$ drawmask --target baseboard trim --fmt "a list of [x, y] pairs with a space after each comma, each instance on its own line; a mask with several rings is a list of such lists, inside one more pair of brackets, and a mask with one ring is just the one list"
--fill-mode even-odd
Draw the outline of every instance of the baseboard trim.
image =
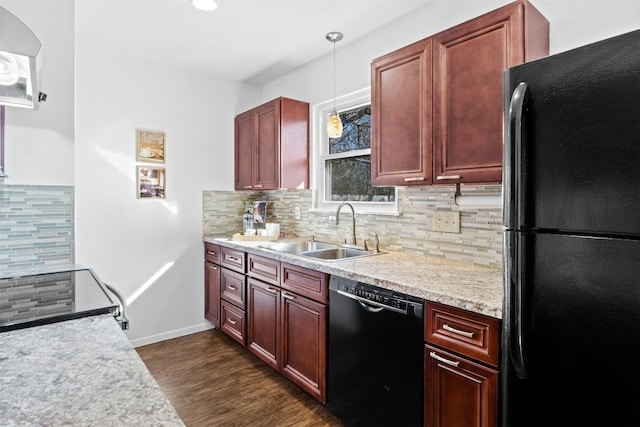
[[136, 339], [130, 341], [133, 347], [138, 347], [166, 340], [196, 333], [215, 328], [214, 327], [213, 324], [207, 322], [185, 328], [170, 331], [146, 337]]

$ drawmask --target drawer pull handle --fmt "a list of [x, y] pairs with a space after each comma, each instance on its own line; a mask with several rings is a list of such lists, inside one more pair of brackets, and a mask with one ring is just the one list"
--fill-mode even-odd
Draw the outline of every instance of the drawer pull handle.
[[237, 262], [239, 261], [239, 258], [232, 256], [228, 256], [228, 258], [230, 261]]
[[233, 319], [229, 318], [228, 320], [227, 318], [228, 323], [233, 324], [231, 325], [235, 325], [238, 323]]
[[404, 178], [405, 183], [406, 182], [423, 181], [426, 179], [423, 177], [406, 177], [408, 178]]
[[452, 327], [447, 324], [443, 324], [443, 329], [456, 334], [464, 336], [468, 338], [472, 338], [474, 334], [473, 332], [469, 332], [460, 330]]
[[443, 175], [435, 177], [438, 180], [452, 180], [461, 179], [461, 176], [459, 175]]
[[207, 251], [207, 254], [215, 256], [217, 255], [217, 252], [213, 251]]
[[237, 290], [237, 287], [230, 285], [227, 286], [229, 290], [233, 291]]
[[254, 188], [250, 185], [245, 185], [244, 188], [247, 189]]
[[443, 363], [447, 364], [451, 366], [458, 367], [459, 365], [459, 361], [455, 361], [449, 360], [438, 355], [434, 352], [430, 352], [430, 357]]
[[272, 293], [277, 293], [278, 291], [278, 289], [276, 288], [271, 287], [267, 287], [267, 290]]
[[285, 292], [283, 292], [282, 295], [284, 298], [291, 300], [295, 300], [296, 297], [293, 295], [289, 294]]
[[264, 186], [261, 184], [257, 184], [252, 187], [254, 188], [261, 188]]

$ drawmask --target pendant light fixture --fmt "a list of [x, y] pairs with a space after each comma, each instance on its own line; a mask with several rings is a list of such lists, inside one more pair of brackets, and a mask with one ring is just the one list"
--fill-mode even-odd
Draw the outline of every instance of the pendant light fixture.
[[328, 118], [327, 123], [327, 133], [330, 138], [338, 138], [342, 136], [343, 128], [342, 123], [335, 107], [336, 91], [336, 62], [335, 43], [343, 39], [343, 34], [339, 32], [330, 32], [325, 35], [327, 40], [333, 43], [333, 109]]

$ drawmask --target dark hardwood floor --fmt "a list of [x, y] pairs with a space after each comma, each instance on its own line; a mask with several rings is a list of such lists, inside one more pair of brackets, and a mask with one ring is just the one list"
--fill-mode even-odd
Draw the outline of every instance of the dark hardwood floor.
[[219, 330], [215, 329], [136, 348], [138, 353], [157, 382], [184, 422], [188, 427], [207, 426], [299, 426], [327, 427], [340, 426], [340, 422], [325, 410], [323, 406]]

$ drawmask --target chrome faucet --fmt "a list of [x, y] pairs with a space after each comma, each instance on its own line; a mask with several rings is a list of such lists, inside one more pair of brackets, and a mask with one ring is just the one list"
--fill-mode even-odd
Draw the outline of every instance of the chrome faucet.
[[342, 207], [346, 205], [347, 206], [351, 209], [352, 215], [352, 244], [356, 246], [356, 230], [355, 215], [355, 211], [353, 207], [350, 203], [346, 202], [342, 202], [338, 207], [336, 213], [336, 225], [339, 225], [339, 215]]

